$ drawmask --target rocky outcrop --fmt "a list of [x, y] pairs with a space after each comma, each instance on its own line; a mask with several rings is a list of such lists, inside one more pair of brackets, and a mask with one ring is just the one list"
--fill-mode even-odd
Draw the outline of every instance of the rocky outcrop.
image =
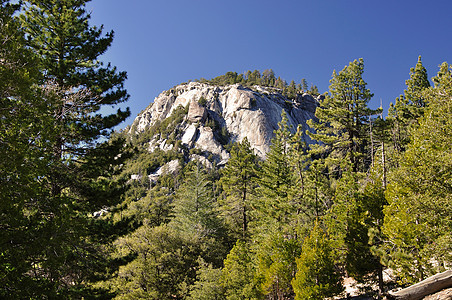
[[172, 174], [180, 170], [180, 165], [178, 160], [172, 160], [156, 170], [155, 172], [148, 175], [148, 177], [151, 183], [155, 183], [161, 175]]
[[[294, 132], [300, 123], [307, 130], [306, 121], [313, 118], [318, 101], [309, 94], [299, 95], [296, 100], [291, 100], [283, 96], [278, 89], [258, 86], [251, 88], [244, 87], [238, 84], [221, 87], [197, 82], [191, 82], [186, 84], [182, 84], [160, 94], [149, 107], [144, 110], [135, 120], [130, 129], [130, 134], [139, 134], [149, 127], [171, 116], [175, 109], [180, 106], [188, 108], [188, 113], [183, 122], [179, 125], [177, 139], [189, 149], [194, 148], [214, 154], [218, 161], [227, 159], [228, 155], [223, 145], [229, 142], [241, 141], [246, 137], [257, 154], [263, 158], [269, 150], [270, 142], [281, 119], [281, 114], [284, 109], [287, 114], [289, 124]], [[154, 145], [160, 145], [160, 149], [170, 149], [167, 142], [162, 146], [161, 140]], [[312, 142], [305, 133], [303, 138], [307, 144]], [[202, 97], [203, 103], [198, 103]], [[155, 139], [163, 139], [161, 136]]]
[[205, 108], [199, 104], [199, 102], [192, 99], [190, 102], [189, 107], [188, 114], [187, 116], [189, 121], [194, 122], [204, 122], [207, 116], [207, 112]]

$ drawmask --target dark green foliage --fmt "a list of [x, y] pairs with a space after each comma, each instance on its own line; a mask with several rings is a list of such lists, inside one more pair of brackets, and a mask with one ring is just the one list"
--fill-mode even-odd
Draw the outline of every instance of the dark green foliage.
[[177, 200], [175, 204], [173, 221], [178, 230], [186, 234], [198, 238], [208, 237], [213, 236], [218, 228], [218, 224], [216, 224], [216, 217], [214, 213], [214, 206], [213, 189], [212, 182], [208, 179], [207, 174], [201, 165], [197, 163], [187, 170], [185, 174], [185, 180], [178, 190], [176, 196]]
[[110, 66], [103, 67], [96, 59], [108, 49], [112, 41], [112, 33], [102, 37], [102, 29], [89, 27], [89, 18], [84, 9], [84, 1], [24, 1], [24, 9], [15, 19], [11, 19], [13, 8], [2, 1], [2, 37], [2, 54], [9, 53], [7, 57], [2, 57], [1, 75], [1, 107], [9, 112], [2, 120], [2, 140], [7, 142], [2, 155], [8, 155], [14, 163], [7, 167], [2, 166], [2, 170], [10, 169], [9, 174], [1, 174], [1, 187], [9, 189], [2, 192], [2, 217], [7, 216], [7, 232], [17, 233], [11, 236], [7, 235], [0, 245], [9, 245], [0, 250], [1, 256], [10, 262], [0, 264], [13, 282], [6, 283], [6, 293], [13, 298], [40, 298], [44, 295], [53, 298], [75, 298], [99, 294], [89, 285], [106, 266], [102, 244], [110, 242], [109, 225], [102, 220], [92, 220], [92, 213], [102, 208], [119, 202], [123, 189], [123, 180], [114, 177], [128, 155], [118, 156], [119, 152], [124, 150], [124, 139], [108, 139], [113, 128], [129, 115], [129, 110], [106, 116], [99, 114], [100, 106], [117, 104], [127, 100], [128, 96], [122, 85], [127, 75]]
[[292, 215], [297, 210], [289, 200], [292, 184], [293, 186], [293, 178], [289, 155], [290, 151], [291, 135], [287, 121], [287, 116], [284, 110], [281, 115], [282, 119], [278, 124], [279, 128], [275, 132], [275, 136], [272, 140], [270, 151], [267, 155], [266, 160], [262, 163], [262, 167], [259, 176], [259, 201], [256, 205], [258, 208], [258, 222], [270, 226], [277, 226], [281, 229], [287, 226]]
[[[279, 77], [276, 79], [274, 71], [270, 69], [265, 69], [261, 75], [260, 70], [248, 71], [243, 74], [238, 74], [235, 72], [228, 72], [224, 75], [221, 75], [210, 80], [207, 80], [203, 78], [197, 81], [204, 83], [207, 83], [215, 85], [224, 86], [238, 83], [247, 87], [252, 87], [255, 85], [279, 89], [285, 97], [292, 99], [296, 99], [298, 95], [304, 92], [307, 92], [307, 85], [305, 90], [301, 85], [296, 85], [293, 79], [289, 84], [284, 80]], [[313, 85], [310, 91], [314, 96], [319, 95], [317, 87]]]
[[[341, 293], [340, 270], [369, 285], [377, 278], [382, 291], [382, 263], [394, 269], [401, 283], [415, 282], [448, 267], [452, 262], [451, 187], [451, 110], [452, 84], [450, 66], [445, 62], [434, 79], [435, 87], [431, 88], [420, 58], [410, 74], [406, 90], [391, 108], [387, 119], [370, 117], [378, 112], [366, 107], [371, 95], [362, 77], [364, 68], [362, 60], [352, 62], [339, 73], [333, 72], [329, 94], [318, 103], [317, 120], [310, 123], [316, 131], [310, 134], [320, 144], [305, 146], [301, 126], [294, 134], [284, 110], [267, 158], [259, 162], [247, 140], [226, 147], [232, 155], [223, 170], [205, 168], [196, 161], [189, 162], [189, 154], [209, 155], [198, 149], [189, 150], [180, 141], [189, 107], [177, 107], [169, 117], [140, 133], [133, 128], [112, 134], [112, 129], [129, 115], [128, 110], [106, 115], [101, 114], [100, 108], [124, 102], [129, 97], [123, 86], [126, 74], [98, 61], [112, 43], [113, 32], [102, 34], [103, 28], [90, 27], [84, 0], [25, 0], [22, 12], [17, 12], [19, 6], [0, 0], [0, 226], [0, 299], [70, 298], [172, 299], [320, 299]], [[289, 113], [295, 99], [308, 90], [307, 80], [288, 83], [269, 69], [241, 74], [230, 72], [206, 82], [217, 85], [241, 84], [252, 89], [256, 85], [279, 91], [288, 98], [286, 108]], [[225, 146], [231, 140], [226, 128], [210, 110], [204, 126], [211, 127], [216, 139]], [[172, 173], [164, 173], [158, 178], [148, 176], [169, 162], [179, 164]], [[172, 150], [148, 149], [154, 139], [173, 146]], [[310, 94], [318, 95], [318, 87], [311, 85]], [[205, 107], [209, 101], [201, 96], [198, 102]]]
[[199, 80], [202, 82], [207, 82], [216, 85], [227, 85], [232, 84], [241, 83], [243, 79], [243, 75], [239, 75], [235, 72], [228, 72], [224, 75], [222, 75], [214, 78], [210, 80]]
[[268, 298], [275, 299], [291, 299], [294, 295], [294, 291], [291, 283], [297, 271], [297, 266], [296, 259], [300, 256], [301, 250], [301, 240], [290, 236], [285, 235], [280, 231], [271, 231], [266, 234], [265, 238], [260, 241], [256, 250], [257, 268], [256, 272], [258, 277], [261, 281], [261, 290]]
[[196, 275], [195, 269], [197, 256], [196, 254], [197, 250], [192, 241], [185, 238], [169, 226], [165, 226], [152, 227], [146, 222], [144, 225], [128, 236], [118, 239], [115, 243], [117, 251], [117, 256], [133, 255], [134, 259], [126, 265], [120, 267], [116, 276], [105, 284], [113, 291], [117, 294], [117, 299], [129, 299], [133, 298], [152, 299], [173, 299], [174, 297], [181, 298], [188, 295], [187, 287], [192, 284]]
[[[378, 271], [379, 262], [377, 257], [372, 254], [369, 239], [369, 231], [372, 226], [372, 221], [382, 221], [380, 215], [384, 205], [380, 202], [378, 206], [376, 195], [366, 195], [364, 191], [360, 186], [366, 186], [363, 174], [348, 172], [344, 172], [336, 190], [335, 200], [329, 216], [332, 220], [329, 226], [332, 230], [330, 234], [332, 239], [337, 243], [336, 247], [343, 250], [342, 255], [342, 259], [345, 263], [345, 268], [349, 275], [360, 281], [369, 280], [368, 276]], [[371, 214], [376, 214], [373, 219]]]
[[52, 137], [52, 117], [46, 113], [46, 106], [39, 90], [34, 86], [39, 80], [39, 75], [37, 67], [38, 58], [25, 47], [25, 40], [19, 24], [13, 17], [19, 6], [6, 3], [9, 1], [0, 1], [0, 148], [0, 287], [0, 298], [7, 299], [26, 299], [41, 295], [45, 293], [53, 294], [51, 282], [47, 279], [30, 273], [31, 265], [36, 262], [33, 258], [42, 249], [42, 245], [48, 242], [43, 234], [42, 225], [46, 217], [41, 215], [44, 203], [35, 201], [40, 198], [45, 200], [49, 195], [40, 177], [48, 174], [51, 157], [47, 152], [52, 147], [49, 141]]
[[202, 97], [199, 99], [198, 100], [199, 105], [204, 106], [207, 104], [207, 99], [203, 97]]
[[215, 119], [211, 117], [206, 121], [206, 122], [204, 126], [212, 128], [214, 135], [215, 139], [222, 145], [225, 146], [229, 143], [230, 139], [230, 135], [225, 125], [223, 126]]
[[392, 138], [394, 146], [397, 151], [404, 151], [409, 141], [409, 129], [418, 125], [418, 119], [422, 116], [427, 103], [423, 91], [431, 86], [427, 76], [427, 70], [422, 66], [421, 56], [419, 56], [418, 61], [415, 67], [410, 69], [410, 79], [406, 81], [407, 88], [401, 96], [396, 99], [395, 105], [391, 104], [388, 115], [388, 120], [392, 126]]
[[244, 240], [249, 237], [248, 226], [250, 222], [253, 196], [254, 190], [257, 186], [256, 181], [258, 164], [257, 157], [253, 152], [246, 137], [242, 142], [233, 145], [230, 152], [231, 157], [223, 171], [220, 181], [226, 198], [220, 202], [220, 209], [222, 214], [230, 225], [233, 232], [237, 233], [242, 232], [237, 237], [241, 236]]
[[301, 86], [302, 90], [306, 92], [308, 89], [308, 84], [306, 79], [304, 78], [302, 78], [301, 81]]
[[340, 164], [349, 163], [354, 172], [366, 170], [369, 164], [368, 151], [369, 131], [366, 125], [370, 116], [377, 113], [377, 111], [370, 110], [367, 105], [373, 95], [370, 92], [366, 87], [366, 83], [362, 77], [364, 70], [364, 64], [362, 58], [359, 61], [355, 60], [338, 73], [334, 70], [329, 94], [320, 102], [315, 114], [319, 121], [308, 120], [308, 125], [316, 129], [316, 133], [307, 132], [312, 138], [323, 143], [317, 147], [318, 154], [323, 153], [329, 156], [327, 162], [333, 172], [338, 172], [345, 167]]
[[438, 73], [434, 80], [436, 87], [425, 90], [422, 95], [429, 104], [424, 112], [424, 116], [419, 119], [419, 127], [409, 129], [410, 139], [406, 151], [400, 161], [400, 167], [390, 172], [390, 181], [385, 195], [389, 203], [384, 209], [384, 219], [383, 232], [386, 237], [381, 248], [389, 256], [383, 256], [384, 262], [395, 269], [400, 277], [400, 281], [406, 283], [416, 282], [442, 270], [452, 261], [450, 254], [452, 242], [451, 201], [452, 156], [450, 147], [452, 134], [452, 125], [450, 116], [452, 112], [452, 73], [448, 64], [443, 62]]
[[246, 242], [239, 240], [226, 257], [220, 280], [221, 285], [225, 290], [226, 299], [230, 300], [249, 299], [259, 299], [263, 296], [260, 292], [259, 283], [255, 277], [255, 268], [252, 262], [252, 257], [250, 251], [250, 246]]
[[190, 289], [190, 293], [187, 299], [198, 300], [209, 300], [213, 299], [217, 300], [226, 299], [224, 293], [224, 289], [221, 285], [220, 281], [222, 273], [222, 269], [218, 268], [213, 268], [212, 265], [206, 263], [200, 258], [199, 267], [197, 274], [197, 279], [191, 287]]

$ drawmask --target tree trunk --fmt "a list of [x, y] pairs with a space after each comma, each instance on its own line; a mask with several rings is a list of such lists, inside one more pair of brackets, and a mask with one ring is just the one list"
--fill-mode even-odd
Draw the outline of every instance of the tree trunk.
[[388, 292], [386, 299], [391, 300], [416, 300], [421, 299], [428, 295], [438, 292], [446, 288], [452, 287], [452, 269], [447, 271], [437, 274], [426, 279], [418, 283], [406, 288], [396, 292]]

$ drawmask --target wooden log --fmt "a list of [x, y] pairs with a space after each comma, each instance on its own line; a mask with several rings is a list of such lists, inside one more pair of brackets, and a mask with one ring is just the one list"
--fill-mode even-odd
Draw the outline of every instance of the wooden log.
[[385, 299], [394, 300], [416, 300], [421, 299], [428, 295], [438, 292], [444, 289], [452, 287], [452, 270], [447, 270], [447, 271], [437, 274], [426, 279], [420, 282], [399, 291], [395, 292], [388, 292]]

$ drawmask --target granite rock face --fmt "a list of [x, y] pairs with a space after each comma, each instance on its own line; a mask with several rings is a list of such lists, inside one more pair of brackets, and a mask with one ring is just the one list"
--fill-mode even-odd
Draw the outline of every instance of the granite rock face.
[[204, 122], [207, 116], [207, 112], [205, 108], [201, 105], [200, 106], [199, 102], [192, 99], [190, 102], [189, 107], [188, 114], [187, 116], [189, 121], [194, 122]]
[[[242, 141], [246, 136], [255, 152], [263, 158], [269, 150], [270, 142], [281, 119], [282, 110], [286, 111], [289, 125], [294, 132], [300, 123], [304, 129], [310, 130], [306, 125], [306, 121], [313, 118], [317, 104], [317, 100], [308, 94], [298, 95], [297, 100], [291, 100], [283, 96], [279, 89], [256, 86], [250, 88], [244, 87], [239, 84], [224, 86], [218, 86], [196, 82], [191, 82], [186, 84], [182, 84], [160, 94], [149, 107], [137, 116], [130, 129], [130, 134], [139, 134], [158, 122], [170, 117], [174, 110], [180, 106], [188, 108], [188, 112], [183, 122], [178, 125], [178, 134], [177, 139], [189, 149], [195, 148], [215, 156], [218, 161], [227, 160], [229, 156], [223, 146], [228, 142]], [[164, 141], [159, 142], [156, 136], [155, 146], [160, 145], [160, 149], [168, 149], [168, 145], [161, 146]], [[306, 134], [302, 137], [306, 143], [313, 143]], [[202, 104], [198, 101], [203, 98]]]

